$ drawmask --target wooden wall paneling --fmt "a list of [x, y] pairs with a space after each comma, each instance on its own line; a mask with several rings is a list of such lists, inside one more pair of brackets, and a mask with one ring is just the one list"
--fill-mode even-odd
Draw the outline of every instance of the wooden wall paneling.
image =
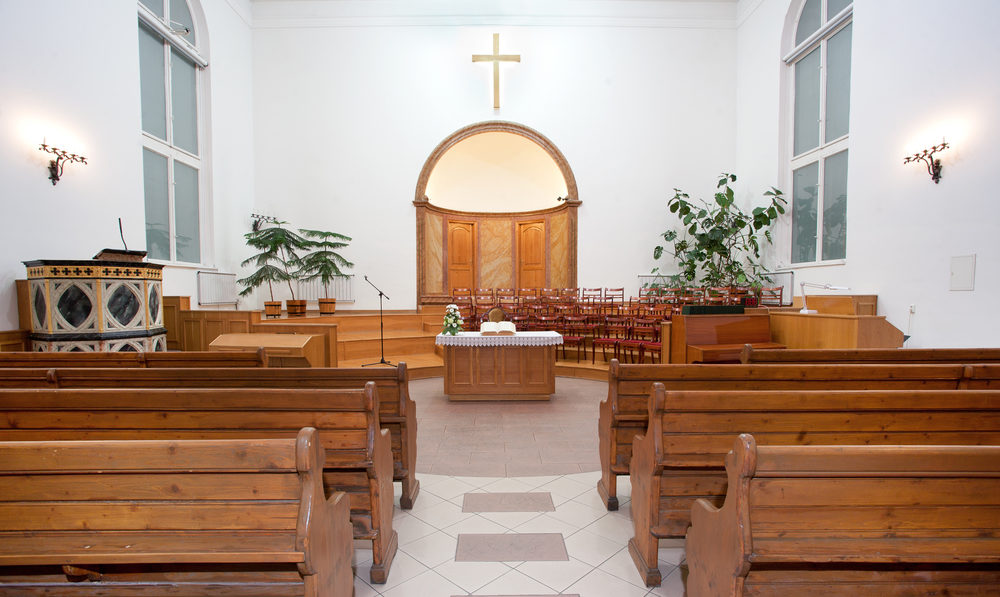
[[448, 220], [446, 243], [447, 249], [447, 265], [448, 293], [451, 294], [453, 288], [474, 288], [478, 286], [477, 265], [478, 261], [476, 248], [477, 242], [477, 227], [475, 221], [466, 221]]
[[546, 272], [547, 254], [545, 220], [518, 222], [518, 255], [517, 288], [541, 288], [546, 286], [547, 280]]
[[164, 325], [166, 329], [167, 346], [167, 350], [180, 351], [186, 350], [184, 343], [184, 336], [181, 321], [181, 311], [186, 311], [190, 310], [190, 297], [182, 296], [164, 296], [162, 308]]
[[445, 276], [443, 255], [444, 245], [444, 220], [441, 215], [425, 210], [423, 254], [419, 257], [423, 265], [425, 274], [422, 287], [425, 294], [442, 294], [449, 291], [445, 287]]
[[27, 279], [17, 279], [15, 283], [18, 317], [19, 330], [25, 330], [30, 332], [32, 328], [30, 308], [30, 286]]
[[569, 213], [551, 214], [548, 219], [549, 247], [548, 255], [549, 259], [549, 287], [560, 288], [576, 287], [570, 281], [570, 263], [568, 226], [569, 222]]
[[28, 338], [29, 330], [11, 330], [9, 331], [0, 331], [0, 352], [22, 352], [31, 350], [30, 343]]

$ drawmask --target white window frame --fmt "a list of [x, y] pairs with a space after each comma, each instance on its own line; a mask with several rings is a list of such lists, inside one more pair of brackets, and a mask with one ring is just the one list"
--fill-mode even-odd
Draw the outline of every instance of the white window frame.
[[[137, 0], [138, 28], [145, 26], [163, 39], [164, 80], [166, 123], [166, 139], [162, 139], [140, 127], [141, 153], [146, 149], [167, 158], [167, 183], [169, 259], [149, 257], [151, 262], [174, 266], [200, 268], [209, 267], [212, 259], [209, 253], [211, 223], [208, 219], [210, 201], [209, 168], [207, 68], [209, 63], [206, 57], [184, 37], [177, 34], [169, 25], [169, 0], [164, 1], [165, 18], [161, 19], [141, 2]], [[197, 130], [197, 155], [173, 144], [172, 107], [172, 68], [171, 53], [177, 53], [194, 63]], [[174, 169], [177, 161], [198, 171], [198, 228], [199, 262], [177, 261], [175, 209], [175, 182]], [[199, 25], [200, 6], [192, 5], [198, 0], [185, 0], [194, 22], [195, 38], [200, 42], [203, 38]], [[142, 163], [140, 159], [140, 179], [143, 179]]]
[[[829, 141], [825, 141], [826, 131], [827, 44], [830, 39], [853, 22], [853, 1], [839, 13], [821, 24], [819, 28], [785, 55], [782, 59], [785, 65], [787, 90], [786, 109], [782, 112], [787, 128], [785, 138], [787, 172], [783, 177], [789, 192], [790, 207], [787, 213], [788, 258], [791, 262], [788, 267], [795, 268], [845, 264], [847, 258], [823, 259], [823, 228], [826, 159], [849, 148], [850, 127], [846, 134]], [[795, 68], [796, 62], [820, 48], [820, 72], [819, 141], [818, 146], [798, 155], [794, 155]], [[794, 250], [792, 213], [794, 209], [794, 171], [818, 161], [816, 232], [815, 260], [803, 262], [791, 261]], [[806, 1], [802, 0], [799, 4], [796, 17], [785, 37], [794, 43], [795, 35]], [[821, 15], [825, 20], [827, 8], [827, 0], [821, 0]]]

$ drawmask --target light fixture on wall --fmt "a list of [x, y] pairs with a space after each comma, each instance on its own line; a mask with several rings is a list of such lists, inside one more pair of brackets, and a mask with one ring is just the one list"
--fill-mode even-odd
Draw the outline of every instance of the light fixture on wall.
[[822, 284], [807, 282], [800, 282], [800, 293], [802, 297], [802, 308], [799, 312], [802, 314], [814, 314], [818, 311], [808, 309], [806, 303], [806, 295], [804, 289], [806, 287], [830, 290], [850, 290], [850, 287], [836, 286], [828, 284]]
[[941, 177], [941, 173], [942, 167], [940, 159], [933, 159], [934, 154], [950, 147], [946, 141], [942, 140], [941, 144], [933, 146], [904, 159], [904, 164], [919, 161], [923, 161], [935, 184], [938, 184]]
[[75, 162], [84, 164], [88, 164], [84, 156], [71, 153], [48, 145], [43, 138], [43, 142], [38, 149], [55, 155], [55, 159], [50, 160], [48, 168], [49, 170], [49, 178], [53, 186], [59, 181], [63, 174], [63, 171], [66, 164]]

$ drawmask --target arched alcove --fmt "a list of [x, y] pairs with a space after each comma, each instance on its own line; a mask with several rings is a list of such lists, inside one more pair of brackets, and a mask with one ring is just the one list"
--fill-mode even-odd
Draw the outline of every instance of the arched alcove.
[[[447, 302], [454, 287], [480, 288], [575, 287], [577, 276], [577, 208], [580, 204], [575, 178], [563, 154], [549, 139], [533, 129], [512, 122], [492, 121], [470, 125], [451, 134], [432, 151], [420, 172], [415, 197], [417, 236], [418, 305]], [[429, 187], [439, 198], [438, 202], [427, 197]], [[533, 195], [524, 200], [511, 194]], [[443, 188], [450, 183], [456, 188]]]

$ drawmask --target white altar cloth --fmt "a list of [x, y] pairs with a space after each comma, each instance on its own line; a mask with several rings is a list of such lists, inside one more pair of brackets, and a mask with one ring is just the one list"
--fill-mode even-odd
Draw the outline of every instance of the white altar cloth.
[[460, 332], [455, 336], [450, 335], [438, 334], [435, 341], [436, 345], [447, 346], [548, 346], [561, 345], [564, 341], [559, 333], [552, 331], [533, 331], [517, 332], [513, 335], [483, 335], [477, 331]]

